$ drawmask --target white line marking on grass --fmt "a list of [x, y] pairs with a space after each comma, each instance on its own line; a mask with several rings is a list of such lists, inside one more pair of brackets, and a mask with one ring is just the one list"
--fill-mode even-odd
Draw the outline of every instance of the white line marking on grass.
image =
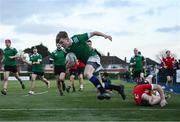
[[28, 96], [39, 95], [44, 94], [49, 92], [47, 91], [43, 91], [45, 92], [38, 92], [32, 95], [28, 94], [23, 96], [27, 97]]
[[148, 108], [149, 109], [143, 108], [138, 110], [147, 111], [155, 111], [153, 110], [158, 111], [180, 111], [180, 109], [166, 109], [162, 108], [156, 109], [158, 108], [153, 109], [152, 107], [152, 109]]
[[148, 109], [150, 108], [144, 109], [146, 108], [142, 109], [138, 109], [126, 108], [121, 108], [123, 109], [119, 108], [120, 109], [114, 108], [106, 108], [102, 109], [94, 108], [56, 108], [58, 109], [54, 108], [39, 108], [35, 109], [37, 108], [31, 109], [32, 108], [28, 109], [29, 108], [25, 109], [23, 109], [19, 108], [21, 109], [15, 108], [4, 108], [0, 109], [0, 111], [138, 111], [136, 110], [145, 111], [155, 111], [153, 110], [160, 111], [180, 111], [180, 109], [162, 109], [164, 108], [156, 109]]

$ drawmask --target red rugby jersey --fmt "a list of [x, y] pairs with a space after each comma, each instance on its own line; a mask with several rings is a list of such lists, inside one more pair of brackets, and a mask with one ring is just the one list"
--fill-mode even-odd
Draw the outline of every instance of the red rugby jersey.
[[78, 60], [78, 66], [76, 67], [81, 68], [85, 68], [85, 64], [80, 60]]
[[165, 67], [166, 65], [168, 69], [172, 69], [174, 65], [174, 61], [175, 61], [174, 57], [166, 57], [164, 58], [163, 59], [163, 63]]

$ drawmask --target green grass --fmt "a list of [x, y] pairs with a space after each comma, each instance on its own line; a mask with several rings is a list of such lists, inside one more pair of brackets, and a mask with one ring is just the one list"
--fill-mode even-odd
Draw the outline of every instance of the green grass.
[[[9, 121], [13, 120], [18, 121], [96, 121], [104, 121], [102, 120], [111, 121], [118, 121], [123, 120], [127, 121], [130, 120], [139, 121], [143, 120], [154, 121], [154, 120], [163, 121], [180, 120], [180, 95], [174, 94], [171, 95], [171, 99], [168, 100], [168, 105], [162, 109], [158, 105], [153, 107], [148, 107], [136, 106], [133, 100], [132, 92], [133, 84], [129, 84], [121, 81], [125, 86], [125, 90], [127, 95], [127, 100], [123, 101], [118, 93], [113, 92], [111, 100], [106, 100], [100, 101], [96, 99], [97, 93], [95, 89], [89, 81], [85, 81], [85, 91], [81, 92], [76, 91], [75, 93], [69, 92], [71, 93], [65, 93], [65, 96], [59, 96], [57, 90], [55, 81], [51, 81], [51, 87], [48, 91], [48, 93], [31, 96], [27, 96], [29, 88], [29, 81], [26, 81], [25, 86], [26, 84], [26, 89], [23, 91], [17, 81], [10, 81], [8, 88], [8, 95], [4, 96], [0, 94], [0, 121]], [[47, 90], [46, 85], [39, 81], [36, 81], [36, 92], [43, 92]], [[117, 80], [111, 81], [116, 84], [121, 83]], [[76, 83], [77, 87], [78, 87], [78, 81]], [[0, 85], [2, 86], [2, 81]]]

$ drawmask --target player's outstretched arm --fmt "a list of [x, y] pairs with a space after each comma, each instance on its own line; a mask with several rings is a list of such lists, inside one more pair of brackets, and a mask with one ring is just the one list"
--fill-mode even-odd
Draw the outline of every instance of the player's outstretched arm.
[[164, 92], [160, 85], [154, 84], [153, 83], [153, 88], [159, 92], [161, 98], [160, 105], [162, 107], [163, 107], [167, 104], [167, 100], [166, 102]]
[[32, 65], [32, 61], [22, 60], [22, 62], [28, 64], [28, 65]]
[[93, 31], [95, 32], [90, 32], [90, 38], [94, 36], [100, 36], [105, 38], [106, 39], [110, 39], [108, 40], [112, 41], [112, 37], [109, 35], [107, 35], [103, 33], [98, 31]]
[[9, 56], [10, 59], [15, 59], [21, 57], [17, 54], [13, 56]]
[[4, 59], [4, 55], [3, 57], [0, 61], [0, 63], [3, 63]]

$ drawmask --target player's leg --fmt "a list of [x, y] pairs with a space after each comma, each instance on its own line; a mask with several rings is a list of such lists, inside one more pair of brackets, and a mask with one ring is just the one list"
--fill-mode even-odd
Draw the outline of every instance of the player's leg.
[[174, 70], [172, 69], [171, 68], [169, 72], [171, 73], [169, 73], [170, 77], [170, 86], [173, 86], [173, 78]]
[[74, 93], [76, 91], [75, 88], [74, 80], [75, 78], [75, 74], [71, 74], [70, 78], [70, 82]]
[[[173, 84], [173, 77], [169, 74], [165, 77], [167, 78], [166, 85], [168, 89], [172, 92], [173, 92], [172, 86]], [[169, 71], [168, 70], [168, 72], [169, 72]]]
[[171, 76], [173, 76], [173, 70], [169, 69], [165, 69], [166, 79], [166, 85], [167, 87], [171, 86], [172, 82], [171, 80], [172, 80]]
[[66, 89], [66, 85], [64, 80], [62, 80], [62, 88], [64, 92]]
[[25, 89], [25, 86], [20, 77], [18, 72], [15, 72], [15, 76], [17, 80], [18, 80], [21, 85], [22, 89]]
[[63, 90], [63, 85], [65, 77], [65, 73], [63, 72], [61, 72], [59, 76], [58, 85], [59, 92], [62, 97], [64, 95]]
[[144, 73], [145, 72], [141, 72], [140, 75], [140, 80], [141, 82], [144, 81], [145, 78]]
[[[137, 79], [137, 84], [141, 83], [141, 75], [142, 75], [142, 77], [144, 77], [143, 75], [144, 75], [141, 71], [141, 70], [139, 70], [135, 72], [137, 73], [136, 79]], [[141, 74], [142, 73], [142, 74]]]
[[59, 93], [61, 95], [63, 90], [62, 89], [59, 77], [61, 76], [56, 74], [56, 82]]
[[166, 86], [169, 86], [169, 81], [170, 83], [171, 79], [169, 75], [167, 76], [166, 77], [167, 82], [166, 80]]
[[104, 86], [109, 87], [109, 89], [117, 91], [121, 96], [124, 101], [126, 98], [126, 96], [124, 90], [124, 85], [115, 85], [111, 84], [107, 84]]
[[50, 88], [50, 81], [49, 81], [44, 77], [44, 73], [43, 72], [41, 76], [40, 74], [40, 77], [41, 81], [45, 83], [47, 86], [47, 88]]
[[173, 76], [170, 76], [170, 82], [171, 80], [170, 84], [172, 87], [173, 83]]
[[66, 91], [69, 93], [72, 86], [72, 81], [74, 78], [73, 77], [72, 70], [69, 71], [70, 76], [69, 81], [66, 88]]
[[161, 98], [162, 97], [153, 95], [151, 96], [147, 94], [145, 92], [142, 96], [142, 100], [148, 101], [150, 105], [155, 105], [160, 103], [161, 99]]
[[57, 87], [59, 92], [60, 97], [61, 96], [65, 95], [63, 93], [63, 87], [65, 91], [65, 85], [64, 81], [65, 77], [65, 69], [66, 71], [65, 66], [54, 66], [54, 71], [56, 78]]
[[83, 83], [84, 82], [83, 75], [81, 72], [78, 77], [79, 81], [80, 87], [79, 91], [83, 91], [84, 86]]
[[[106, 93], [105, 94], [105, 90], [100, 82], [96, 76], [92, 74], [95, 72], [95, 68], [94, 67], [97, 67], [96, 64], [97, 66], [97, 64], [93, 62], [89, 62], [89, 64], [86, 64], [84, 72], [84, 76], [88, 78], [95, 87], [100, 91], [100, 96], [99, 94], [98, 99], [100, 99], [100, 100], [105, 98], [106, 99], [110, 99], [110, 95]], [[95, 66], [93, 67], [93, 64]]]
[[37, 75], [37, 74], [32, 73], [31, 76], [31, 81], [29, 94], [32, 95], [34, 94], [34, 89], [35, 91], [34, 87], [35, 89], [35, 82]]
[[138, 80], [138, 75], [137, 71], [134, 71], [133, 69], [132, 73], [133, 77], [133, 81], [137, 83], [139, 82], [137, 82]]
[[144, 82], [147, 83], [152, 84], [152, 81], [153, 75], [149, 75], [145, 78]]
[[8, 79], [10, 72], [9, 71], [5, 71], [4, 74], [3, 86], [3, 90], [2, 88], [1, 93], [4, 95], [8, 94], [7, 93], [7, 89], [8, 83]]
[[173, 73], [170, 77], [169, 84], [170, 89], [169, 89], [172, 93], [173, 91]]

